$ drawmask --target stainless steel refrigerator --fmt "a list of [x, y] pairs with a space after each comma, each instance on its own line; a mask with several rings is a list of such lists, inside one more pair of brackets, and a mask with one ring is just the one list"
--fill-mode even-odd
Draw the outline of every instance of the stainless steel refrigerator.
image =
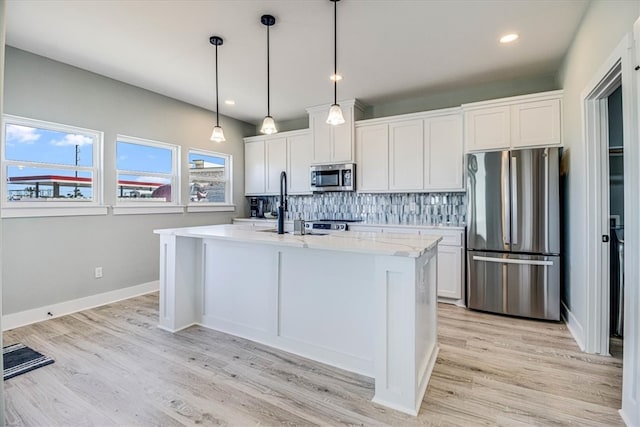
[[468, 201], [467, 248], [467, 284], [469, 308], [490, 312], [539, 319], [560, 320], [560, 245], [559, 212], [559, 148], [532, 149], [476, 153], [468, 154], [466, 158]]

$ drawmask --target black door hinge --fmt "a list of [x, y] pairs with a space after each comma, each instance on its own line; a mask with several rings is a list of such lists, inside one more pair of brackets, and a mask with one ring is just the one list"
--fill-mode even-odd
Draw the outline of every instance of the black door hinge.
[[609, 242], [610, 238], [609, 235], [602, 235], [602, 242], [606, 242], [605, 243]]

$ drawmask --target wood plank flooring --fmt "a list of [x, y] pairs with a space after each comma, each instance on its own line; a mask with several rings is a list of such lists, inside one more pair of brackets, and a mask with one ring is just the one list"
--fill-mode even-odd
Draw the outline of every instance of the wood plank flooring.
[[412, 417], [372, 403], [374, 380], [198, 326], [173, 334], [157, 329], [158, 294], [144, 296], [9, 331], [4, 334], [4, 345], [21, 342], [55, 359], [54, 364], [9, 380], [5, 384], [5, 423], [14, 426], [172, 426], [205, 425], [249, 426], [253, 425], [480, 426], [550, 426], [565, 425], [588, 426], [623, 426], [617, 411], [621, 404], [621, 360], [581, 353], [563, 324], [517, 319], [480, 313], [449, 305], [439, 304], [439, 326], [440, 354], [418, 417]]

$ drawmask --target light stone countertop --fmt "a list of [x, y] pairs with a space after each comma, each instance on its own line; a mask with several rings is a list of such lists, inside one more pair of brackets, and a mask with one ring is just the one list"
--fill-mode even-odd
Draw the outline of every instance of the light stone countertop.
[[349, 231], [324, 235], [299, 235], [287, 234], [279, 235], [270, 229], [257, 230], [253, 227], [241, 224], [232, 225], [224, 224], [220, 225], [153, 230], [156, 234], [209, 239], [213, 239], [294, 247], [378, 255], [408, 257], [417, 258], [437, 245], [443, 237], [407, 234], [360, 232], [353, 232]]

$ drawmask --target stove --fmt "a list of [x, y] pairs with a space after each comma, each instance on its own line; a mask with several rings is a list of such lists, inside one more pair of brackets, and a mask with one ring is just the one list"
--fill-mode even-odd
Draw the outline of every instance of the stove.
[[359, 222], [359, 220], [328, 220], [323, 220], [311, 221], [305, 222], [305, 234], [329, 234], [335, 232], [343, 232], [348, 230], [348, 223]]

